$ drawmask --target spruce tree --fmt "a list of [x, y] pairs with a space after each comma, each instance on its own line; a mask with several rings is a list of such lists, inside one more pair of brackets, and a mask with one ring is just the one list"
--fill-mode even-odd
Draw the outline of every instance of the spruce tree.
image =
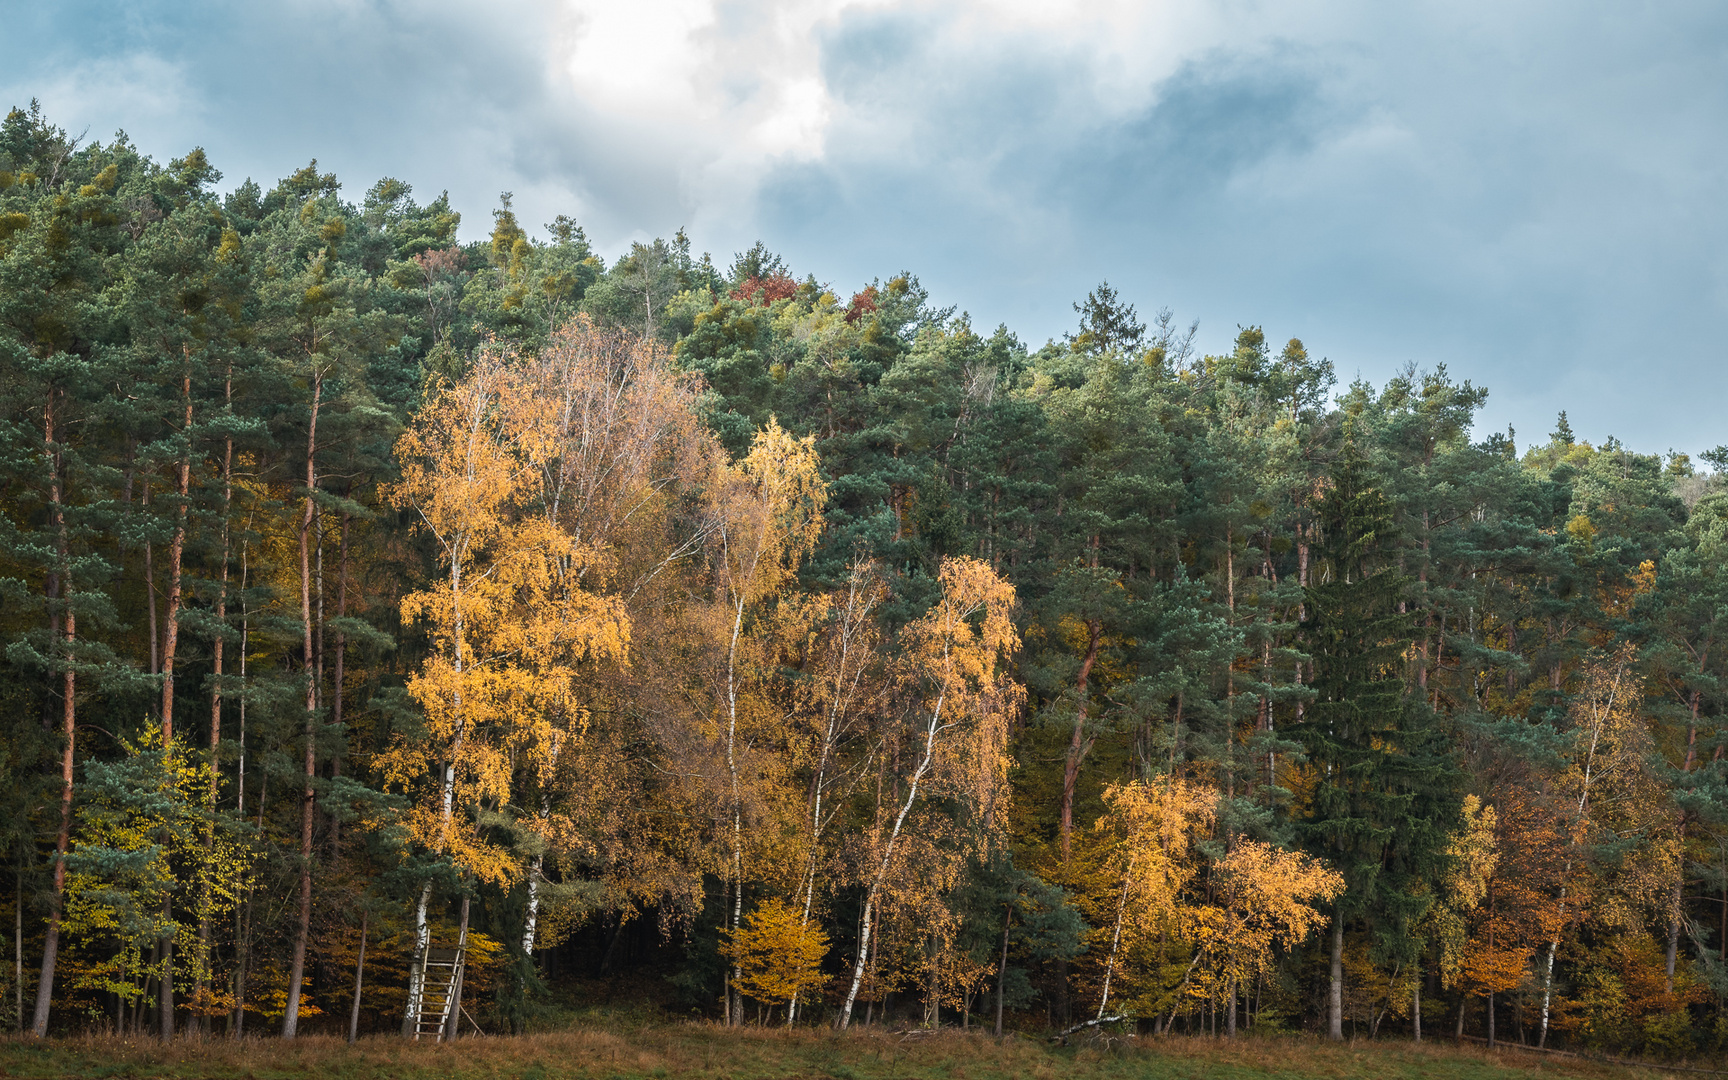
[[1348, 435], [1329, 490], [1317, 508], [1319, 571], [1308, 589], [1304, 633], [1313, 664], [1314, 700], [1291, 733], [1304, 744], [1312, 787], [1296, 824], [1308, 847], [1344, 874], [1348, 889], [1335, 908], [1330, 944], [1329, 1035], [1342, 1039], [1342, 951], [1346, 921], [1361, 921], [1375, 932], [1375, 951], [1382, 959], [1414, 951], [1409, 926], [1426, 909], [1420, 880], [1435, 873], [1443, 856], [1455, 772], [1439, 744], [1433, 714], [1407, 692], [1402, 669], [1415, 637], [1415, 617], [1407, 608], [1408, 579], [1396, 566], [1397, 540], [1392, 503], [1373, 482], [1354, 440]]

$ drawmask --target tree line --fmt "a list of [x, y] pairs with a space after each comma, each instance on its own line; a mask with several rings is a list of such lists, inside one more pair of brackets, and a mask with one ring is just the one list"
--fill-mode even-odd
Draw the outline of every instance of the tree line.
[[1438, 368], [1339, 388], [1330, 363], [1250, 325], [1218, 356], [1165, 311], [1149, 324], [1106, 284], [1076, 304], [1076, 329], [1037, 348], [943, 308], [908, 273], [838, 292], [756, 245], [722, 270], [680, 233], [605, 262], [565, 216], [531, 238], [504, 196], [484, 240], [460, 242], [456, 211], [387, 177], [353, 204], [315, 162], [266, 190], [249, 180], [227, 192], [201, 149], [161, 165], [129, 143], [72, 140], [31, 105], [0, 124], [0, 575], [8, 715], [0, 746], [15, 958], [1, 1012], [22, 1032], [245, 1033], [401, 1031], [427, 993], [426, 949], [466, 943], [468, 1021], [496, 1031], [554, 1022], [564, 1008], [620, 995], [727, 1022], [1014, 1026], [1449, 1036], [1684, 1053], [1728, 1041], [1728, 803], [1721, 624], [1728, 615], [1728, 452], [1648, 454], [1558, 428], [1539, 443], [1474, 429], [1487, 392]]

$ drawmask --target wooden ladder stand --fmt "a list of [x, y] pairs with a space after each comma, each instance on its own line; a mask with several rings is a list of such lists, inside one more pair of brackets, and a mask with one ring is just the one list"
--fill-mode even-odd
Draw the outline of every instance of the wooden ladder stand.
[[[415, 1019], [413, 1038], [417, 1041], [424, 1035], [433, 1037], [438, 1042], [445, 1041], [454, 1031], [453, 1014], [456, 1008], [456, 996], [461, 980], [465, 959], [465, 941], [456, 948], [428, 948], [422, 963], [420, 1012]], [[435, 985], [433, 971], [447, 972], [447, 977]]]

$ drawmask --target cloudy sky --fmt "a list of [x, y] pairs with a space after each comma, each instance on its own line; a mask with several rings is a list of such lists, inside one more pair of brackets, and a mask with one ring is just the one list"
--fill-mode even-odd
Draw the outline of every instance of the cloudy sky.
[[448, 189], [472, 239], [505, 189], [529, 223], [571, 213], [607, 255], [683, 226], [722, 262], [757, 238], [839, 290], [910, 268], [937, 298], [1036, 344], [1072, 326], [1071, 303], [1105, 277], [1141, 308], [1199, 320], [1203, 348], [1224, 350], [1239, 324], [1261, 324], [1276, 341], [1297, 335], [1349, 380], [1439, 364], [1492, 390], [1484, 426], [1517, 425], [1521, 442], [1545, 435], [1562, 407], [1583, 437], [1617, 436], [1639, 449], [1694, 451], [1728, 441], [1723, 326], [1728, 300], [1728, 6], [1720, 2], [1151, 0], [1145, 2], [777, 0], [281, 0], [259, 3], [0, 0], [0, 86], [9, 104], [39, 97], [55, 123], [105, 140], [118, 127], [159, 159], [202, 144], [232, 184], [250, 175], [267, 184], [316, 157], [356, 201], [380, 175], [407, 179], [424, 199]]

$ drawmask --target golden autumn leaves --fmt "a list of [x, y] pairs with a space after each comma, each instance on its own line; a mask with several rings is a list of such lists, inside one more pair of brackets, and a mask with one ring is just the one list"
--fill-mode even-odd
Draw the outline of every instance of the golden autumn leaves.
[[[1271, 970], [1279, 950], [1299, 945], [1326, 918], [1312, 903], [1331, 901], [1345, 890], [1342, 876], [1313, 858], [1256, 840], [1239, 839], [1212, 863], [1209, 888], [1198, 891], [1191, 888], [1204, 863], [1196, 845], [1211, 835], [1219, 793], [1183, 778], [1166, 776], [1149, 781], [1109, 785], [1104, 793], [1108, 811], [1093, 828], [1104, 854], [1092, 894], [1113, 902], [1114, 912], [1093, 912], [1104, 938], [1105, 960], [1097, 1016], [1104, 1016], [1120, 971], [1126, 967], [1138, 992], [1130, 1004], [1137, 1014], [1149, 1016], [1182, 1008], [1196, 1000], [1217, 1000], [1255, 983]], [[1177, 985], [1166, 989], [1147, 969], [1169, 943], [1180, 943], [1193, 954]]]
[[[959, 947], [962, 916], [951, 899], [969, 869], [1007, 846], [1011, 727], [1026, 693], [1009, 671], [1018, 644], [1014, 589], [985, 562], [957, 556], [941, 560], [929, 609], [892, 634], [882, 626], [883, 573], [863, 559], [829, 592], [801, 589], [799, 572], [820, 541], [827, 495], [813, 444], [769, 423], [734, 462], [701, 425], [702, 390], [654, 345], [577, 320], [534, 355], [488, 351], [461, 380], [435, 388], [396, 448], [404, 473], [391, 498], [414, 515], [438, 554], [439, 577], [402, 601], [403, 618], [427, 626], [433, 648], [407, 684], [425, 726], [399, 736], [380, 762], [391, 785], [413, 796], [407, 824], [421, 848], [448, 859], [464, 879], [527, 889], [523, 944], [529, 952], [600, 908], [631, 919], [650, 906], [689, 917], [706, 902], [704, 879], [720, 884], [726, 1019], [742, 1022], [745, 995], [796, 1016], [800, 1001], [827, 983], [844, 1027], [858, 1006], [905, 986], [923, 987], [933, 1008], [971, 991], [995, 969]], [[1243, 839], [1212, 860], [1203, 899], [1193, 889], [1218, 794], [1176, 778], [1112, 786], [1096, 835], [1105, 954], [1099, 1010], [1124, 993], [1145, 1011], [1254, 981], [1324, 918], [1314, 906], [1340, 892], [1339, 876], [1306, 857]], [[842, 888], [859, 898], [858, 937], [839, 979], [824, 976], [826, 908]], [[1146, 975], [1150, 955], [1173, 941], [1190, 948], [1193, 960], [1174, 991]], [[424, 885], [416, 925], [423, 945], [431, 881]]]
[[[397, 447], [404, 474], [392, 498], [416, 516], [439, 555], [438, 583], [404, 598], [403, 616], [428, 626], [434, 647], [407, 687], [424, 714], [424, 730], [400, 737], [381, 762], [392, 785], [415, 795], [408, 819], [414, 839], [471, 878], [505, 885], [526, 880], [531, 895], [524, 944], [533, 949], [539, 897], [557, 895], [548, 868], [599, 881], [603, 904], [630, 918], [643, 904], [696, 906], [704, 873], [724, 882], [731, 939], [746, 943], [766, 912], [791, 912], [808, 935], [835, 884], [855, 880], [869, 889], [875, 911], [910, 902], [894, 871], [919, 858], [949, 862], [948, 878], [1005, 823], [1008, 724], [1021, 692], [1004, 672], [1014, 646], [1013, 590], [981, 562], [957, 558], [942, 565], [937, 604], [901, 631], [892, 657], [883, 650], [877, 610], [886, 591], [875, 567], [863, 561], [833, 595], [800, 593], [796, 575], [820, 536], [826, 493], [812, 445], [770, 423], [733, 463], [699, 423], [700, 388], [650, 344], [575, 322], [535, 356], [487, 353], [462, 380], [437, 388]], [[766, 981], [741, 943], [729, 981], [750, 992], [799, 994], [799, 980]], [[962, 830], [938, 820], [959, 805], [987, 827]], [[860, 828], [839, 842], [831, 829], [838, 813]], [[881, 954], [861, 950], [857, 980]], [[728, 1012], [741, 1018], [741, 1000], [728, 993]], [[548, 927], [570, 924], [549, 911]]]

